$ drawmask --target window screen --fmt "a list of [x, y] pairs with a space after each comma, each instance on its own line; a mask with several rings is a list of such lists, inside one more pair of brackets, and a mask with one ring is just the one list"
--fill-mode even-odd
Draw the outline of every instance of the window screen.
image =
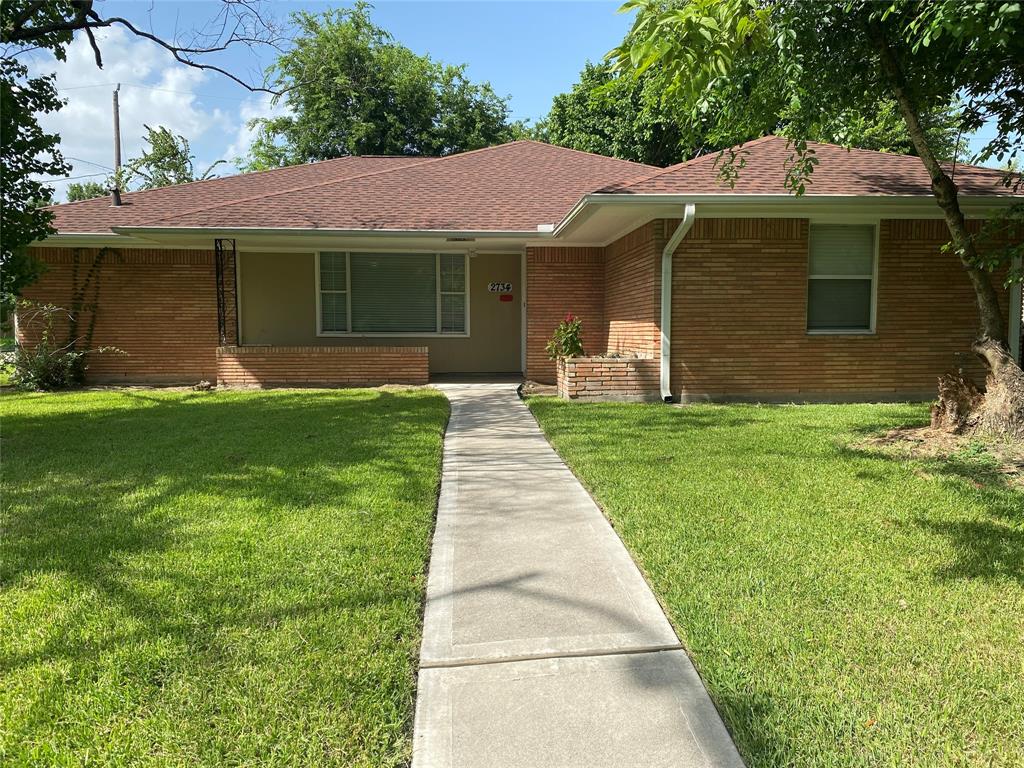
[[352, 332], [396, 333], [403, 332], [435, 332], [437, 328], [437, 303], [436, 260], [435, 254], [403, 254], [351, 253], [350, 257], [352, 300]]
[[872, 307], [875, 249], [875, 234], [873, 225], [811, 225], [810, 233], [809, 275], [807, 329], [814, 331], [868, 331], [872, 329]]
[[466, 290], [465, 257], [460, 254], [441, 254], [440, 259], [441, 289], [440, 293], [441, 309], [441, 333], [464, 333], [466, 318]]
[[347, 293], [347, 254], [343, 252], [321, 252], [320, 257], [320, 291], [321, 327], [322, 331], [343, 332], [348, 330]]

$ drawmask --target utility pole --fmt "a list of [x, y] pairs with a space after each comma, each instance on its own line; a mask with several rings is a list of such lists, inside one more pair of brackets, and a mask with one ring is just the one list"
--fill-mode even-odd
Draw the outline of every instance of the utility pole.
[[112, 205], [117, 206], [121, 205], [119, 185], [119, 176], [121, 165], [121, 146], [119, 112], [119, 94], [120, 84], [118, 83], [112, 95], [113, 111], [114, 149], [114, 170], [115, 172], [112, 193]]

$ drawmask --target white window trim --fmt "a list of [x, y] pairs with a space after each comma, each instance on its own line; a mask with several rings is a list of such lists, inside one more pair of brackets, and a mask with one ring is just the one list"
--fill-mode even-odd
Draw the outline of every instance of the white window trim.
[[[805, 292], [805, 334], [816, 336], [871, 336], [877, 334], [877, 296], [880, 248], [880, 226], [878, 221], [868, 224], [874, 228], [872, 263], [872, 271], [870, 275], [812, 275], [810, 271], [811, 267], [810, 240], [810, 227], [808, 231], [808, 239], [807, 268]], [[828, 328], [820, 328], [812, 329], [806, 326], [809, 320], [809, 295], [810, 281], [815, 279], [838, 279], [871, 280], [870, 307], [869, 319], [871, 324], [868, 329]], [[849, 222], [850, 224], [864, 226], [865, 222]], [[810, 226], [819, 222], [811, 221]]]
[[[463, 257], [465, 277], [465, 319], [464, 323], [465, 333], [421, 332], [366, 332], [340, 331], [324, 331], [322, 325], [320, 275], [320, 262], [321, 250], [314, 253], [316, 333], [317, 337], [368, 338], [470, 338], [470, 260], [467, 252], [461, 251], [454, 253]], [[454, 254], [450, 252], [420, 251], [416, 250], [404, 251], [389, 250], [385, 253], [434, 254], [435, 260], [437, 314], [437, 329], [441, 328], [441, 301], [440, 262], [442, 253]], [[324, 252], [344, 253], [346, 258], [347, 327], [352, 329], [351, 263], [350, 262], [351, 250]], [[356, 253], [370, 253], [376, 249], [358, 249]]]

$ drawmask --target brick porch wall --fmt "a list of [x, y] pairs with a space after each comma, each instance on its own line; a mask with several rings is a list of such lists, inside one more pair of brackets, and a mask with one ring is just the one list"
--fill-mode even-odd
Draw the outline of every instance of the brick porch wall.
[[546, 356], [545, 347], [557, 325], [568, 311], [582, 318], [584, 350], [589, 351], [605, 351], [604, 303], [605, 289], [603, 248], [560, 248], [531, 247], [526, 250], [527, 268], [527, 363], [526, 378], [543, 383], [554, 384], [556, 379], [556, 364]]
[[[69, 309], [77, 304], [83, 308], [78, 313], [78, 332], [80, 336], [92, 326], [92, 347], [113, 345], [127, 354], [103, 353], [88, 360], [87, 381], [101, 383], [192, 383], [202, 379], [213, 380], [217, 374], [216, 350], [219, 343], [213, 251], [138, 249], [111, 249], [101, 259], [99, 249], [37, 248], [32, 251], [49, 267], [37, 282], [26, 289], [24, 298]], [[234, 342], [234, 264], [226, 272], [230, 341]], [[39, 339], [41, 328], [20, 315], [19, 340], [30, 344]], [[66, 324], [55, 324], [56, 338], [63, 342], [67, 337]]]
[[383, 384], [425, 385], [428, 381], [428, 347], [366, 346], [228, 346], [217, 349], [218, 384], [224, 386], [371, 386]]
[[593, 357], [581, 357], [559, 360], [557, 368], [557, 392], [560, 397], [571, 400], [598, 401], [656, 401], [660, 399], [659, 377], [660, 365], [657, 359]]
[[[881, 221], [877, 297], [877, 323], [874, 335], [810, 335], [806, 333], [807, 221], [794, 219], [699, 219], [674, 256], [673, 288], [672, 393], [685, 399], [758, 398], [856, 399], [860, 397], [931, 397], [937, 376], [951, 367], [957, 354], [968, 352], [977, 324], [974, 293], [956, 257], [939, 251], [949, 236], [940, 220], [887, 220]], [[980, 367], [967, 355], [971, 371], [980, 375]]]

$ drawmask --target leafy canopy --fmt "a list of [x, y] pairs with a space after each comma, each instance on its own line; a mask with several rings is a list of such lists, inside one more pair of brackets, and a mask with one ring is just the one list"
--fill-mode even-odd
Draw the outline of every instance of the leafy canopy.
[[56, 91], [52, 75], [30, 78], [26, 67], [12, 57], [0, 56], [0, 184], [0, 303], [10, 308], [25, 285], [34, 281], [43, 269], [41, 263], [26, 251], [28, 244], [51, 234], [52, 213], [39, 206], [52, 197], [52, 189], [37, 178], [68, 175], [70, 167], [59, 151], [59, 135], [46, 133], [40, 128], [36, 115], [57, 111], [63, 104]]
[[609, 54], [617, 70], [655, 80], [678, 119], [705, 125], [710, 143], [725, 146], [741, 143], [775, 120], [780, 133], [794, 139], [791, 188], [801, 192], [815, 165], [802, 141], [826, 138], [840, 143], [881, 149], [910, 148], [907, 125], [899, 127], [893, 89], [882, 69], [876, 34], [881, 34], [901, 64], [911, 102], [924, 127], [929, 145], [937, 159], [949, 159], [956, 142], [947, 140], [953, 124], [966, 135], [988, 123], [997, 133], [973, 159], [981, 163], [993, 157], [1010, 162], [1020, 150], [1024, 125], [1024, 31], [1020, 3], [981, 3], [965, 0], [870, 2], [826, 2], [803, 0], [767, 4], [754, 0], [629, 0], [622, 9], [637, 11], [635, 22], [624, 43]]
[[537, 138], [559, 146], [660, 166], [673, 164], [689, 158], [695, 150], [695, 139], [680, 120], [664, 107], [656, 82], [650, 77], [618, 77], [608, 64], [594, 64], [588, 62], [570, 91], [555, 96], [548, 116], [535, 129]]
[[110, 194], [106, 184], [94, 181], [86, 181], [84, 182], [74, 182], [68, 185], [67, 192], [67, 202], [74, 202], [98, 198]]
[[138, 190], [152, 189], [172, 185], [205, 180], [213, 177], [213, 168], [227, 161], [219, 159], [198, 175], [194, 165], [195, 156], [191, 152], [189, 141], [183, 136], [174, 134], [164, 126], [151, 127], [145, 124], [147, 133], [144, 140], [148, 146], [139, 157], [130, 159], [122, 169], [118, 180], [120, 188], [132, 188]]
[[291, 16], [297, 30], [292, 49], [282, 54], [271, 69], [275, 88], [282, 92], [289, 114], [252, 121], [258, 131], [249, 156], [241, 164], [246, 171], [352, 155], [381, 154], [444, 155], [501, 143], [514, 136], [519, 127], [509, 124], [508, 100], [497, 96], [488, 83], [474, 84], [466, 76], [464, 66], [446, 66], [395, 42], [389, 34], [371, 21], [368, 4], [360, 2], [350, 9], [335, 9], [319, 15], [299, 11]]

